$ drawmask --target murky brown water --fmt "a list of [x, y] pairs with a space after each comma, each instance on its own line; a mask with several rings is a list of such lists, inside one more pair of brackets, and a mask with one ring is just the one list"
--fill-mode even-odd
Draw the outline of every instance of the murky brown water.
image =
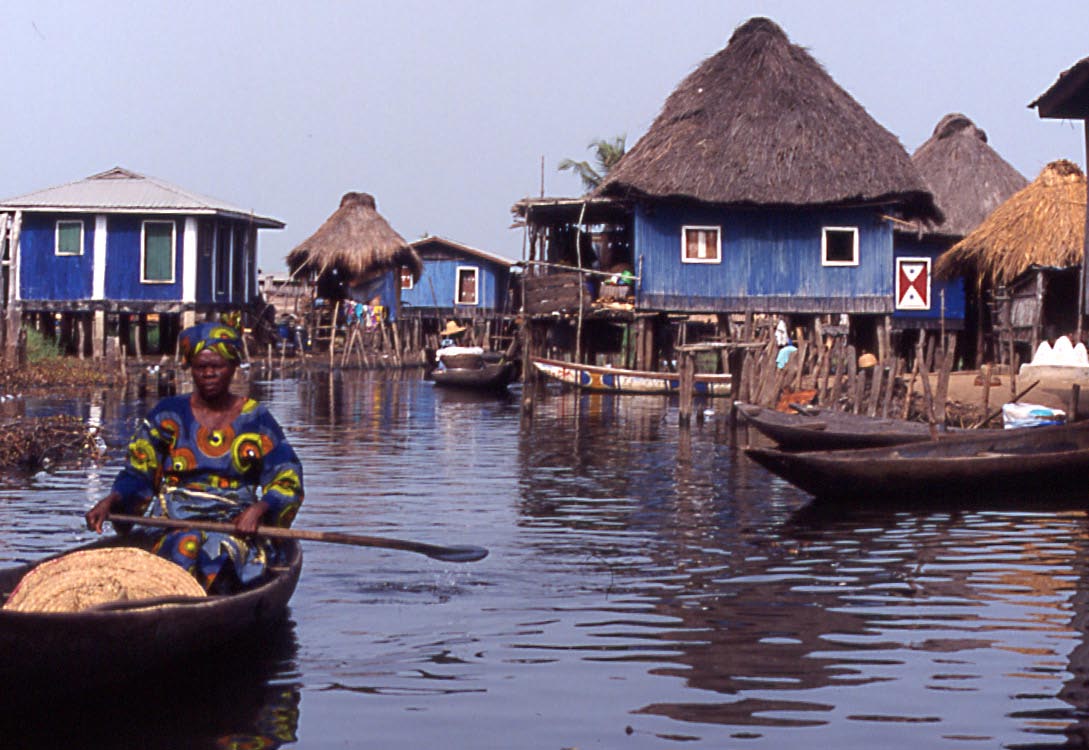
[[[63, 706], [41, 707], [53, 733], [64, 727], [85, 747], [644, 748], [910, 748], [1081, 747], [1089, 723], [1085, 668], [1089, 523], [1083, 510], [1033, 511], [1040, 497], [1001, 509], [906, 511], [876, 497], [872, 513], [837, 514], [809, 507], [807, 496], [772, 477], [726, 445], [717, 414], [686, 433], [677, 428], [676, 404], [660, 397], [587, 397], [548, 391], [527, 422], [514, 399], [502, 400], [442, 391], [416, 377], [347, 373], [330, 387], [328, 378], [257, 381], [252, 387], [284, 423], [306, 465], [308, 497], [296, 525], [490, 548], [486, 561], [458, 566], [407, 553], [310, 544], [289, 625], [267, 647], [266, 657], [212, 685], [164, 700], [125, 695], [109, 723], [68, 717]], [[94, 473], [65, 472], [4, 485], [0, 492], [0, 562], [24, 560], [90, 539], [79, 516], [107, 487], [116, 464]], [[7, 402], [4, 409], [71, 409], [102, 420], [119, 444], [143, 403], [102, 401]], [[19, 721], [0, 745], [41, 747], [42, 727]]]

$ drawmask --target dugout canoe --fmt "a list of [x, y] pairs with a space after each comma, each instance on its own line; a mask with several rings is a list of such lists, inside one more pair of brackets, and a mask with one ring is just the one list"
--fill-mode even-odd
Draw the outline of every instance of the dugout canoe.
[[792, 452], [768, 449], [748, 448], [745, 453], [753, 460], [794, 485], [821, 499], [884, 504], [894, 500], [970, 502], [1021, 497], [1033, 501], [1085, 496], [1089, 473], [1089, 420], [1062, 425], [1009, 430], [967, 431], [938, 440], [858, 450]]
[[504, 391], [514, 379], [516, 372], [514, 363], [506, 361], [486, 362], [478, 367], [449, 367], [433, 370], [431, 374], [432, 379], [436, 385], [440, 386], [483, 391]]
[[[806, 406], [789, 413], [750, 404], [739, 403], [737, 407], [742, 418], [759, 432], [777, 443], [780, 449], [794, 451], [857, 449], [884, 446], [891, 446], [930, 440], [932, 436], [929, 424], [896, 419], [872, 417], [821, 407]], [[937, 425], [936, 434], [941, 438], [959, 431]]]
[[[251, 588], [229, 595], [124, 602], [74, 613], [41, 613], [0, 610], [0, 679], [27, 695], [85, 691], [124, 682], [179, 663], [190, 669], [203, 660], [229, 649], [240, 648], [263, 636], [274, 626], [284, 620], [301, 571], [302, 553], [296, 540], [280, 540], [282, 565], [270, 567], [269, 579]], [[5, 601], [21, 578], [43, 560], [0, 570], [0, 601]], [[111, 537], [77, 549], [88, 549], [115, 546], [143, 546], [144, 535], [136, 533], [121, 537]]]
[[[680, 386], [680, 376], [676, 373], [643, 371], [593, 366], [548, 359], [533, 359], [532, 364], [537, 371], [552, 379], [590, 391], [622, 393], [657, 394], [678, 393]], [[731, 392], [731, 374], [696, 373], [695, 378], [695, 393], [707, 396], [728, 396]]]

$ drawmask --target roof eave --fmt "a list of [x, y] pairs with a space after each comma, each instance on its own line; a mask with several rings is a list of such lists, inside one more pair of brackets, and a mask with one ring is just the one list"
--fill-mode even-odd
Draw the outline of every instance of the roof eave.
[[1051, 119], [1089, 119], [1089, 58], [1084, 58], [1069, 69], [1063, 72], [1051, 87], [1029, 104], [1028, 108], [1036, 108], [1040, 118]]
[[253, 214], [195, 207], [189, 208], [137, 207], [115, 207], [56, 205], [7, 203], [0, 205], [0, 211], [21, 211], [29, 213], [65, 213], [98, 214], [181, 215], [213, 216], [250, 222], [260, 228], [282, 229], [286, 227], [285, 223], [276, 219]]

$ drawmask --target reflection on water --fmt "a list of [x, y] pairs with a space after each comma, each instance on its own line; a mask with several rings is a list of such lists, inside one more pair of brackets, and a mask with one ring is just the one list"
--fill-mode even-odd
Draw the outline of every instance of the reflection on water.
[[[502, 399], [439, 389], [412, 373], [351, 373], [268, 380], [255, 373], [248, 387], [277, 414], [306, 464], [308, 495], [297, 525], [490, 548], [488, 559], [465, 566], [387, 550], [309, 545], [285, 644], [264, 643], [263, 655], [165, 699], [141, 693], [112, 724], [139, 728], [122, 736], [85, 727], [79, 746], [133, 747], [134, 737], [156, 737], [155, 747], [508, 747], [747, 748], [1085, 747], [1089, 705], [1086, 638], [1088, 525], [1083, 509], [1046, 509], [1033, 497], [1007, 507], [903, 509], [881, 497], [864, 513], [810, 506], [807, 496], [768, 474], [727, 444], [720, 414], [682, 432], [671, 399], [543, 392], [528, 416], [520, 411], [518, 394]], [[48, 475], [0, 484], [0, 561], [24, 559], [88, 539], [77, 518], [104, 491], [114, 467]], [[146, 404], [101, 394], [96, 400], [35, 403], [32, 408], [94, 410], [111, 435], [125, 435]]]
[[159, 673], [141, 677], [110, 694], [79, 695], [27, 705], [12, 686], [5, 686], [0, 722], [3, 747], [49, 748], [60, 747], [97, 748], [230, 748], [234, 750], [275, 749], [296, 742], [301, 686], [290, 678], [296, 671], [294, 661], [297, 648], [293, 623], [288, 622], [261, 634], [261, 647], [217, 654], [213, 662], [185, 660]]

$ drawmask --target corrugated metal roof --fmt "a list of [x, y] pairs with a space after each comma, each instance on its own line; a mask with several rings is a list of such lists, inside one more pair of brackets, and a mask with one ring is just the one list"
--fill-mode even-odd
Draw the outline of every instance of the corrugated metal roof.
[[37, 191], [0, 202], [0, 209], [44, 210], [55, 211], [90, 211], [112, 213], [143, 212], [155, 212], [211, 214], [250, 220], [260, 227], [283, 228], [285, 223], [271, 217], [259, 216], [249, 211], [213, 198], [201, 195], [156, 178], [134, 173], [119, 166], [107, 171], [70, 183]]
[[483, 259], [508, 268], [514, 264], [514, 260], [500, 256], [438, 236], [430, 235], [408, 244], [419, 252], [425, 245], [433, 243]]

